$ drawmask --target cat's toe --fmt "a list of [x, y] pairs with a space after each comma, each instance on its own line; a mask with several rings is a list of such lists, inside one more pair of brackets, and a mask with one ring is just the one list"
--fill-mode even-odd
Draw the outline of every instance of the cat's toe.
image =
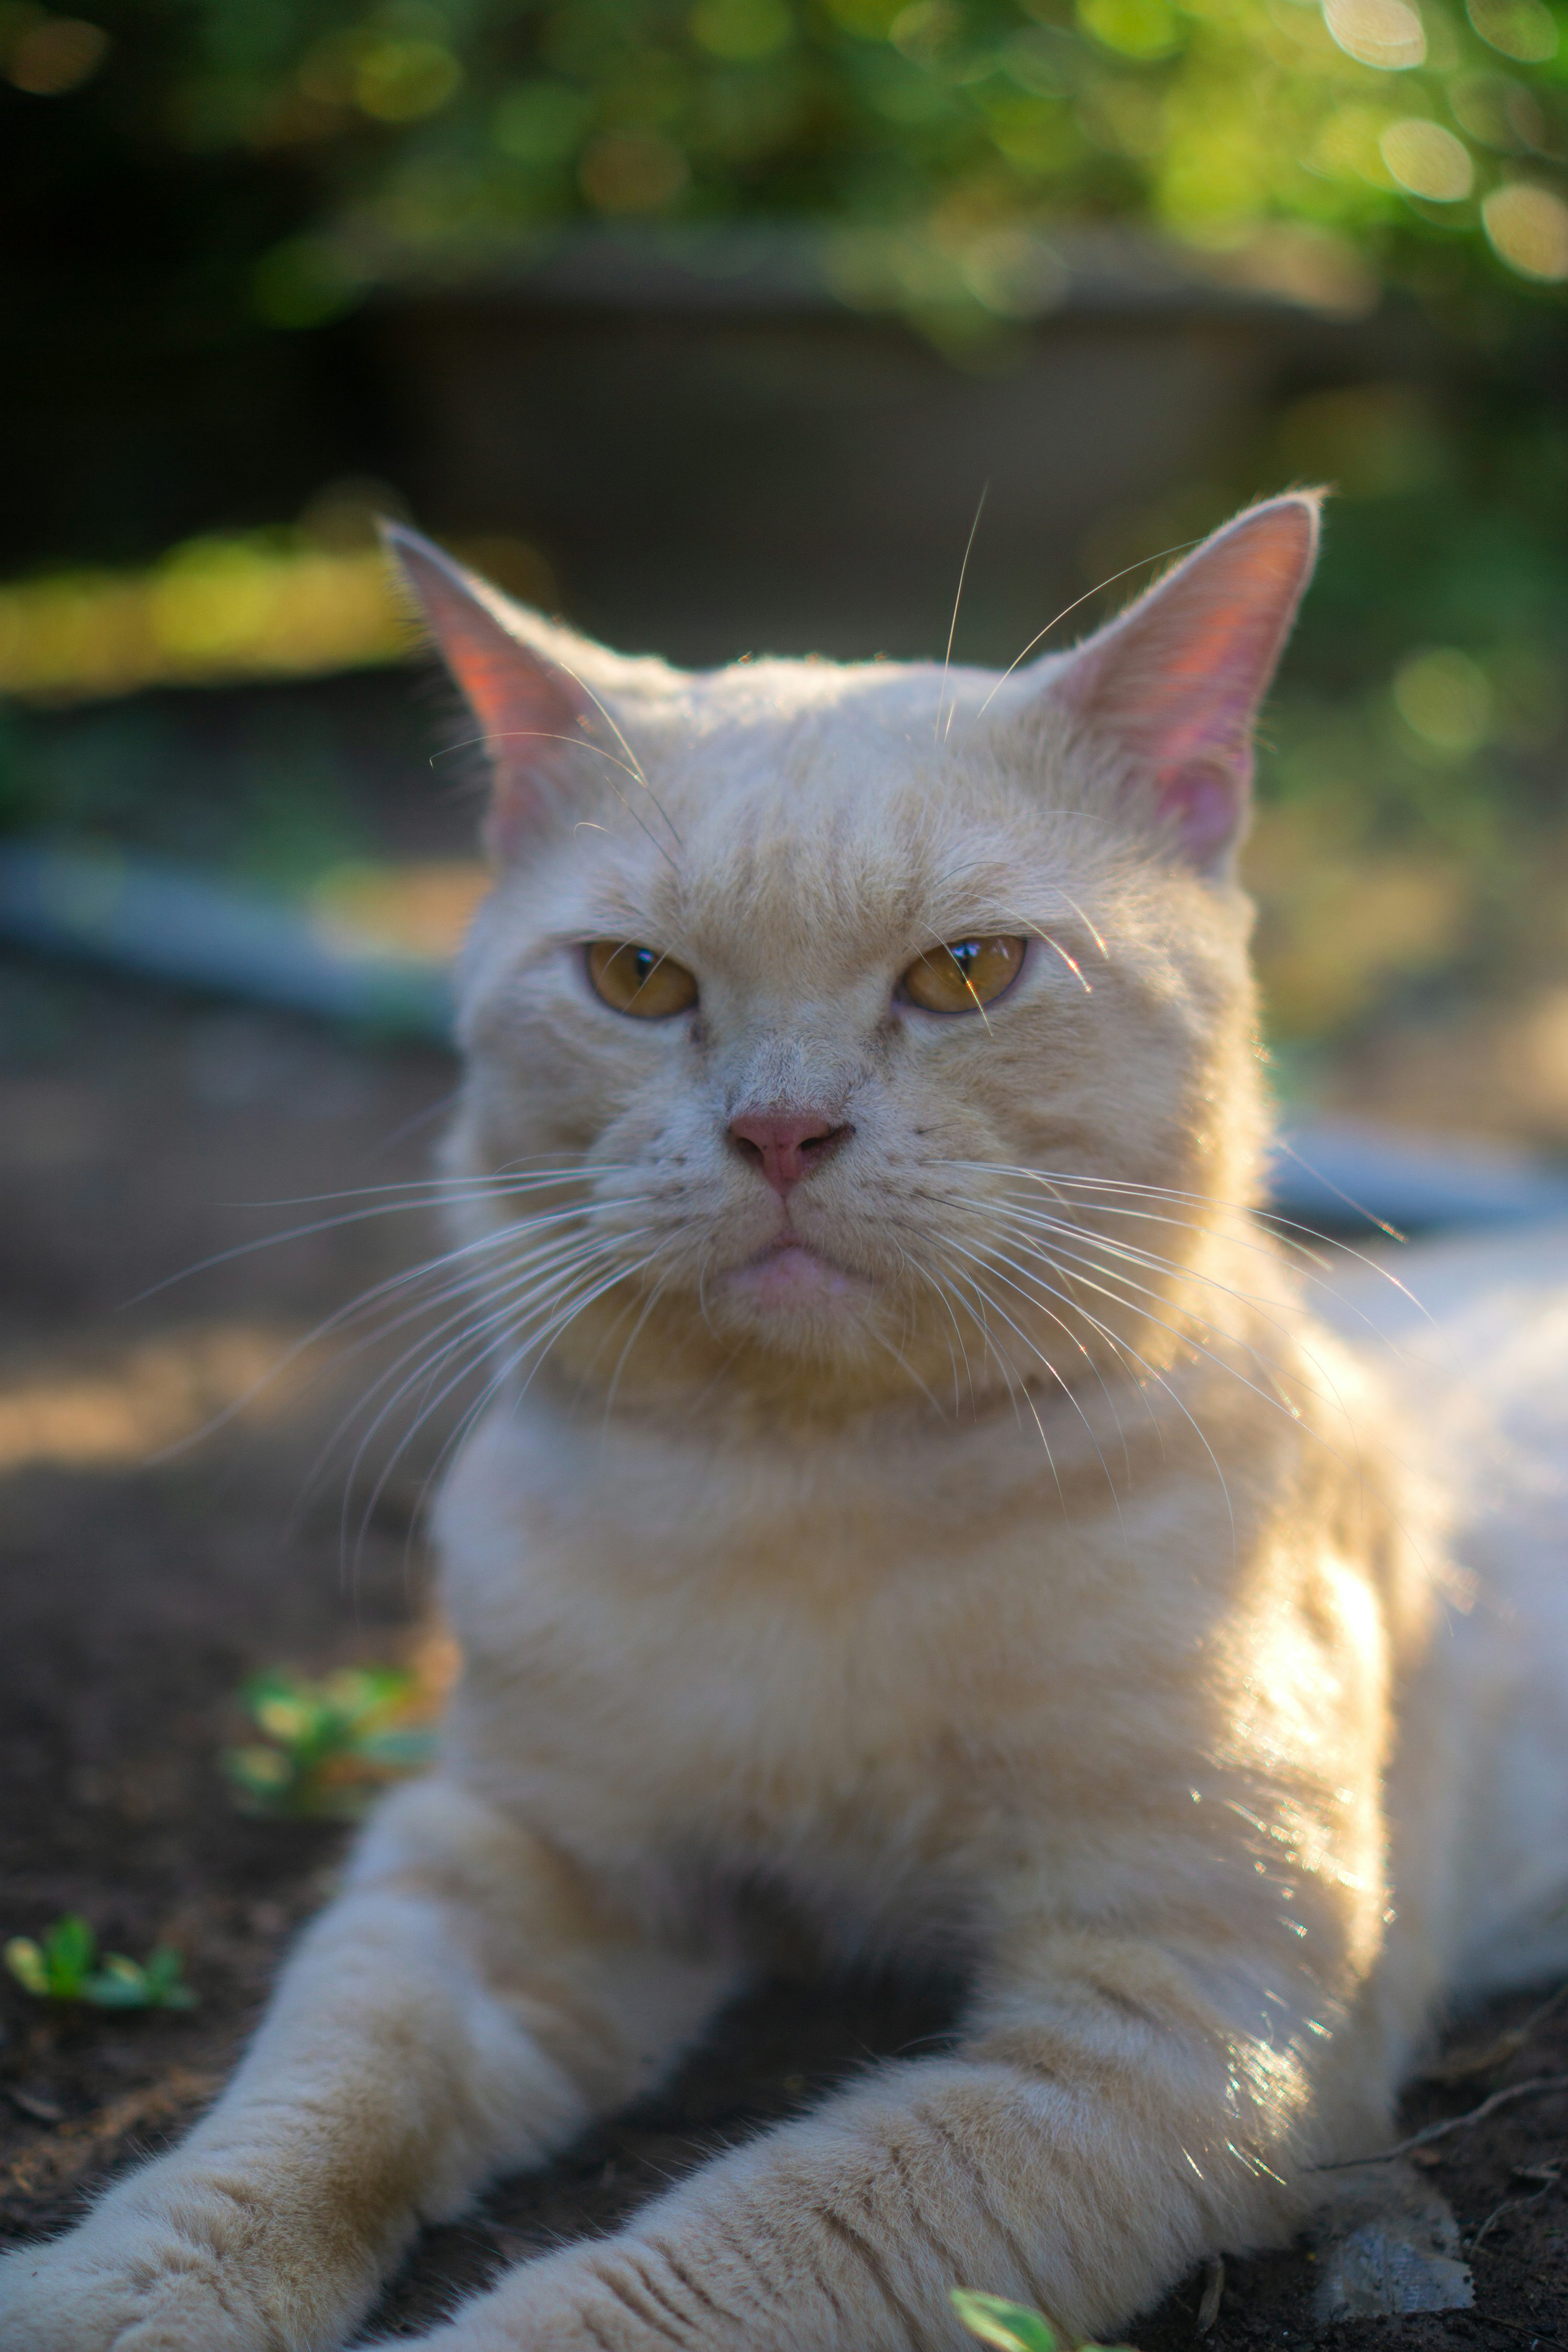
[[246, 2311], [237, 2299], [192, 2270], [188, 2259], [162, 2259], [165, 2251], [150, 2245], [110, 2255], [68, 2239], [19, 2250], [0, 2260], [0, 2342], [7, 2352], [284, 2352], [283, 2343], [255, 2310]]

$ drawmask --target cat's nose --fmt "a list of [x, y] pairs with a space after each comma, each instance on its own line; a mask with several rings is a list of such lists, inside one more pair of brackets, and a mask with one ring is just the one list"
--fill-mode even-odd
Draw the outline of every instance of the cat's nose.
[[739, 1153], [752, 1163], [782, 1198], [812, 1172], [850, 1131], [847, 1126], [837, 1125], [822, 1114], [809, 1112], [795, 1116], [742, 1115], [731, 1121], [729, 1132]]

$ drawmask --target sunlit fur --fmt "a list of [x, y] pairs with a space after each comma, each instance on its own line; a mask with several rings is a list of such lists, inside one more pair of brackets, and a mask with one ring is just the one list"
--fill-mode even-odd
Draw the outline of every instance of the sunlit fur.
[[[569, 793], [574, 820], [504, 876], [468, 946], [461, 993], [469, 1079], [447, 1166], [464, 1174], [605, 1157], [616, 1170], [592, 1194], [623, 1201], [652, 1303], [635, 1339], [628, 1298], [614, 1292], [583, 1315], [554, 1350], [554, 1380], [617, 1362], [626, 1401], [724, 1376], [723, 1410], [765, 1393], [772, 1410], [814, 1417], [952, 1389], [955, 1312], [973, 1379], [993, 1388], [1024, 1343], [997, 1319], [989, 1365], [965, 1285], [992, 1246], [994, 1205], [1020, 1199], [1015, 1178], [976, 1173], [978, 1164], [1040, 1169], [1250, 1198], [1262, 1126], [1246, 954], [1247, 905], [1183, 867], [1131, 856], [1126, 824], [1110, 821], [1114, 786], [1065, 788], [1070, 744], [1040, 722], [1038, 677], [1013, 681], [981, 719], [989, 676], [756, 663], [615, 706], [647, 785], [578, 754]], [[813, 1312], [763, 1316], [724, 1279], [773, 1238], [778, 1204], [728, 1142], [727, 1122], [745, 1106], [819, 1106], [855, 1132], [792, 1203], [802, 1237], [862, 1281]], [[994, 1013], [950, 1019], [894, 1002], [894, 986], [915, 954], [948, 938], [1010, 929], [1030, 936], [1026, 972]], [[616, 1018], [591, 992], [572, 944], [596, 935], [652, 941], [700, 975], [698, 1020], [645, 1025]], [[1062, 1355], [1065, 1335], [1037, 1307], [1013, 1302], [1032, 1343]], [[1135, 1317], [1123, 1337], [1158, 1362], [1169, 1343]], [[1066, 1357], [1109, 1349], [1072, 1311]], [[1187, 1234], [1177, 1256], [1214, 1245]], [[624, 788], [647, 833], [616, 803]]]
[[[1510, 1563], [1542, 1559], [1493, 1508], [1486, 1605], [1473, 1612], [1404, 1427], [1360, 1355], [1310, 1319], [1321, 1264], [1251, 1216], [1266, 1125], [1235, 843], [1245, 820], [1251, 720], [1311, 558], [1310, 505], [1287, 499], [1245, 517], [1080, 653], [1009, 675], [759, 661], [699, 678], [618, 657], [505, 605], [405, 537], [401, 551], [491, 751], [499, 874], [459, 976], [466, 1087], [446, 1161], [454, 1253], [431, 1269], [434, 1333], [411, 1339], [376, 1412], [479, 1376], [482, 1394], [437, 1512], [447, 1605], [465, 1654], [438, 1770], [382, 1807], [335, 1901], [303, 1941], [237, 2082], [184, 2145], [116, 2188], [76, 2234], [0, 2272], [6, 2352], [312, 2352], [344, 2339], [419, 2221], [453, 2213], [496, 2171], [544, 2160], [598, 2114], [658, 2082], [766, 1955], [760, 1918], [793, 1911], [833, 1958], [894, 1953], [959, 1966], [971, 1986], [952, 2049], [881, 2066], [653, 2200], [620, 2231], [515, 2270], [424, 2341], [458, 2352], [928, 2352], [960, 2341], [947, 2291], [959, 2283], [1024, 2297], [1072, 2337], [1120, 2328], [1204, 2255], [1288, 2237], [1324, 2162], [1385, 2145], [1397, 2075], [1443, 1987], [1563, 1958], [1568, 1801], [1564, 1613], [1503, 1633]], [[911, 959], [942, 941], [996, 931], [1030, 941], [1020, 980], [983, 1015], [934, 1016], [896, 997]], [[647, 943], [698, 976], [697, 1011], [658, 1023], [618, 1016], [587, 984], [585, 940]], [[728, 1131], [737, 1116], [813, 1112], [837, 1138], [784, 1204]]]

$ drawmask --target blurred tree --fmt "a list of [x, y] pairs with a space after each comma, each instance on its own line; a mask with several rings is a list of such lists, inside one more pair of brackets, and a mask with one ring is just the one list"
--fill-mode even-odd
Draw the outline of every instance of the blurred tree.
[[1147, 223], [1278, 284], [1353, 303], [1378, 272], [1436, 299], [1463, 299], [1503, 279], [1515, 294], [1568, 282], [1568, 48], [1544, 0], [96, 0], [91, 20], [11, 0], [0, 6], [9, 201], [110, 276], [129, 237], [179, 257], [166, 299], [241, 306], [277, 327], [324, 324], [384, 277], [435, 261], [483, 259], [530, 232], [583, 220], [681, 222], [802, 216], [831, 226], [837, 278], [847, 297], [913, 310], [1026, 311], [1039, 300], [1042, 257], [1026, 232], [1070, 221]]
[[[374, 462], [377, 378], [356, 362], [353, 314], [376, 289], [495, 264], [583, 225], [634, 226], [656, 239], [735, 223], [795, 227], [847, 303], [901, 313], [952, 352], [1005, 357], [1009, 324], [1047, 309], [1065, 278], [1057, 247], [1136, 232], [1174, 239], [1208, 270], [1352, 315], [1392, 286], [1445, 324], [1441, 370], [1384, 355], [1384, 382], [1295, 381], [1218, 478], [1107, 522], [1080, 554], [1089, 581], [1202, 531], [1242, 495], [1294, 478], [1336, 482], [1328, 554], [1275, 714], [1258, 854], [1277, 1028], [1310, 1043], [1412, 992], [1560, 968], [1568, 848], [1559, 782], [1568, 749], [1568, 431], [1561, 317], [1568, 271], [1568, 41], [1553, 0], [80, 0], [91, 15], [0, 1], [0, 358], [8, 395], [8, 561], [144, 559], [191, 533], [278, 523], [316, 486]], [[289, 550], [254, 536], [190, 548], [109, 601], [155, 621], [191, 565], [224, 563], [247, 590]], [[37, 822], [67, 803], [19, 736], [0, 765], [33, 780], [16, 805]]]

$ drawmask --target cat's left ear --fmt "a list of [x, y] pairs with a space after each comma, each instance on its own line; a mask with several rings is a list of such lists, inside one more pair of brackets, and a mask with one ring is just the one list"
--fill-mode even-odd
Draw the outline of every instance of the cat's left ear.
[[1257, 505], [1224, 526], [1052, 672], [1047, 699], [1120, 751], [1131, 772], [1129, 792], [1143, 803], [1177, 855], [1203, 872], [1223, 872], [1242, 834], [1249, 809], [1256, 719], [1314, 563], [1318, 539], [1320, 493], [1299, 491]]

